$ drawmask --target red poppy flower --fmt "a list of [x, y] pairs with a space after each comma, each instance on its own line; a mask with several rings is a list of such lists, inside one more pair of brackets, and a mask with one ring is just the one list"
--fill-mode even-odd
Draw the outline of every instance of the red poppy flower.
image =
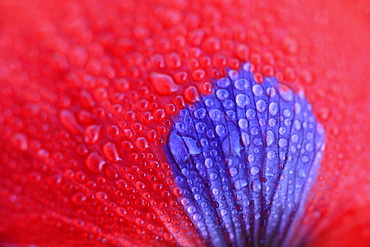
[[[0, 0], [0, 33], [0, 245], [81, 246], [101, 245], [132, 246], [204, 246], [208, 244], [274, 246], [288, 243], [292, 246], [367, 246], [370, 242], [370, 188], [369, 165], [370, 104], [366, 82], [370, 75], [368, 69], [370, 4], [366, 1], [349, 1], [322, 2], [314, 0], [303, 3], [292, 1], [144, 1], [14, 1]], [[303, 178], [313, 184], [306, 198], [299, 202], [303, 211], [285, 222], [296, 222], [289, 229], [289, 236], [266, 234], [262, 214], [261, 223], [250, 235], [247, 225], [242, 231], [235, 222], [246, 222], [243, 205], [237, 205], [231, 228], [226, 221], [227, 210], [220, 213], [222, 217], [213, 217], [206, 214], [193, 214], [197, 209], [188, 205], [186, 190], [181, 184], [191, 182], [179, 179], [174, 162], [186, 155], [200, 154], [199, 148], [188, 138], [178, 142], [173, 126], [183, 113], [197, 108], [206, 97], [215, 97], [216, 81], [236, 77], [246, 66], [255, 85], [265, 85], [267, 79], [275, 78], [278, 92], [283, 94], [291, 89], [313, 105], [312, 113], [325, 131], [325, 145], [317, 176]], [[220, 232], [214, 236], [198, 220], [202, 217], [210, 217], [218, 223], [212, 226]], [[239, 180], [233, 187], [264, 188], [265, 177], [255, 183]], [[208, 191], [217, 175], [210, 174], [202, 186]], [[231, 90], [219, 90], [218, 98], [228, 97]], [[218, 118], [219, 111], [214, 110], [208, 118]], [[219, 202], [213, 201], [212, 208], [222, 208]], [[266, 131], [266, 142], [275, 135]], [[230, 168], [228, 177], [238, 172]], [[275, 159], [275, 154], [266, 151], [267, 155]], [[185, 153], [178, 151], [186, 144]], [[225, 132], [220, 126], [216, 131]], [[215, 197], [219, 190], [212, 190]], [[261, 172], [253, 169], [252, 174]]]

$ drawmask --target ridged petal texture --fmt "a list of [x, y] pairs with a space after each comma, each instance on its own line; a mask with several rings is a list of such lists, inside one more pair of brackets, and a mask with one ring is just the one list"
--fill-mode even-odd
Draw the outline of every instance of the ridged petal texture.
[[276, 78], [266, 77], [261, 84], [255, 81], [249, 64], [245, 64], [241, 70], [229, 70], [228, 76], [215, 81], [215, 89], [212, 94], [204, 97], [197, 103], [188, 105], [177, 118], [169, 138], [167, 153], [171, 161], [177, 184], [182, 190], [181, 202], [203, 237], [214, 246], [285, 246], [303, 210], [306, 195], [316, 177], [324, 146], [324, 131], [321, 125], [317, 122], [310, 105], [305, 98], [303, 92], [294, 93], [291, 89], [277, 82]]

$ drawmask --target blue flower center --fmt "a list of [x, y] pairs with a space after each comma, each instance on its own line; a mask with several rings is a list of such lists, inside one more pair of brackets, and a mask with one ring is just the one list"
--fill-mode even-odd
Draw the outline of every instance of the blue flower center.
[[266, 77], [260, 85], [254, 80], [248, 64], [238, 71], [230, 71], [229, 76], [215, 81], [213, 94], [202, 97], [200, 102], [189, 105], [174, 119], [175, 123], [167, 144], [167, 151], [177, 184], [183, 191], [181, 201], [185, 209], [204, 238], [213, 246], [282, 246], [288, 242], [303, 212], [306, 196], [316, 178], [324, 145], [324, 131], [312, 112], [312, 108], [305, 98], [303, 92], [296, 93], [273, 78]]

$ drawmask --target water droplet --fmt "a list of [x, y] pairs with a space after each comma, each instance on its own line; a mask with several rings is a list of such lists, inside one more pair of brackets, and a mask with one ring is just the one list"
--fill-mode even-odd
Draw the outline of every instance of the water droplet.
[[272, 116], [276, 116], [276, 115], [278, 112], [279, 108], [277, 103], [275, 102], [271, 102], [269, 105], [269, 112]]
[[284, 117], [290, 117], [292, 112], [290, 110], [286, 109], [282, 111], [284, 112], [283, 113]]
[[250, 174], [253, 176], [258, 174], [259, 172], [259, 168], [255, 166], [254, 166], [250, 168]]
[[98, 87], [100, 88], [96, 88], [94, 91], [94, 94], [95, 98], [99, 101], [104, 101], [102, 100], [107, 99], [108, 95], [108, 93], [106, 89], [101, 87]]
[[207, 113], [205, 109], [203, 108], [201, 108], [197, 110], [194, 112], [194, 117], [199, 120], [202, 119], [204, 119], [206, 117], [206, 113]]
[[251, 120], [255, 120], [254, 119], [256, 115], [256, 113], [254, 109], [249, 109], [246, 111], [246, 115], [247, 119]]
[[117, 151], [115, 144], [111, 142], [107, 142], [109, 143], [104, 144], [102, 150], [103, 148], [103, 153], [107, 159], [111, 161], [112, 162], [116, 162], [121, 160]]
[[256, 108], [258, 112], [263, 113], [266, 109], [266, 102], [263, 100], [258, 100], [256, 103]]
[[195, 80], [193, 81], [198, 81], [198, 82], [203, 80], [206, 76], [206, 72], [202, 69], [196, 69], [198, 70], [194, 70], [192, 73], [192, 78]]
[[127, 141], [123, 141], [121, 144], [122, 148], [125, 150], [130, 150], [134, 148], [133, 144], [131, 142]]
[[72, 201], [77, 204], [83, 203], [87, 198], [82, 192], [76, 192], [72, 197]]
[[286, 132], [286, 128], [282, 127], [280, 127], [279, 130], [279, 134], [284, 135]]
[[156, 123], [160, 123], [166, 116], [164, 109], [159, 109], [155, 110], [155, 111], [153, 115], [154, 115], [154, 120]]
[[130, 85], [128, 81], [129, 80], [127, 80], [123, 78], [118, 78], [120, 79], [115, 79], [113, 83], [114, 83], [114, 85], [117, 91], [122, 92], [126, 92], [130, 89]]
[[200, 133], [204, 133], [206, 129], [206, 125], [202, 122], [197, 122], [199, 123], [196, 123], [195, 127], [197, 132]]
[[261, 96], [263, 96], [264, 91], [261, 85], [257, 84], [255, 84], [254, 86], [253, 84], [252, 90], [253, 94], [258, 97]]
[[127, 210], [122, 207], [117, 207], [116, 210], [117, 214], [121, 216], [125, 216], [127, 214]]
[[165, 59], [166, 63], [170, 68], [174, 69], [178, 69], [182, 66], [182, 62], [180, 57], [177, 53], [173, 52], [168, 54], [167, 55]]
[[280, 139], [278, 143], [279, 147], [285, 147], [287, 144], [287, 140], [285, 139]]
[[206, 106], [209, 107], [213, 107], [214, 105], [214, 101], [211, 99], [207, 99], [205, 102]]
[[135, 145], [141, 150], [147, 150], [149, 147], [148, 143], [145, 137], [138, 137], [135, 141]]
[[201, 93], [205, 95], [210, 95], [213, 91], [213, 84], [209, 82], [204, 82], [200, 85], [200, 89], [199, 87]]
[[234, 185], [234, 189], [237, 191], [244, 189], [248, 186], [247, 180], [243, 179], [239, 179], [235, 181], [233, 185]]
[[220, 110], [216, 109], [212, 109], [209, 113], [209, 117], [214, 121], [216, 122], [221, 120], [221, 118], [222, 114]]
[[328, 120], [330, 115], [330, 111], [329, 108], [325, 107], [320, 107], [318, 110], [318, 115], [321, 120], [324, 121]]
[[266, 138], [266, 144], [267, 146], [271, 146], [273, 144], [274, 140], [274, 133], [271, 131], [267, 131]]
[[82, 171], [77, 171], [75, 177], [77, 181], [81, 182], [85, 180], [86, 176], [84, 172]]
[[233, 167], [229, 169], [229, 172], [231, 177], [235, 177], [238, 173], [238, 169], [234, 167]]
[[286, 101], [290, 101], [294, 99], [293, 91], [284, 85], [280, 85], [279, 89], [279, 93], [282, 99]]
[[78, 114], [78, 120], [83, 124], [90, 124], [94, 122], [96, 118], [97, 117], [93, 114], [85, 110], [81, 110]]
[[268, 123], [270, 127], [274, 127], [276, 124], [277, 123], [276, 120], [271, 118], [271, 120], [270, 118]]
[[135, 188], [139, 191], [143, 191], [145, 188], [146, 187], [144, 183], [140, 181], [139, 181], [135, 183]]
[[241, 135], [242, 141], [244, 145], [245, 146], [249, 146], [250, 142], [250, 138], [248, 134], [244, 132], [242, 132]]
[[80, 97], [81, 104], [85, 107], [88, 108], [94, 107], [95, 105], [95, 103], [91, 95], [91, 94], [86, 91], [82, 91], [79, 97]]
[[217, 83], [218, 87], [223, 88], [227, 88], [231, 83], [230, 79], [228, 78], [222, 78], [218, 80]]
[[193, 206], [188, 207], [188, 210], [187, 210], [189, 214], [193, 214], [198, 210]]
[[229, 99], [223, 102], [223, 106], [227, 109], [233, 109], [234, 107], [234, 102], [231, 100]]
[[195, 214], [193, 217], [194, 221], [198, 221], [202, 219], [202, 216], [199, 214]]
[[262, 189], [261, 182], [259, 179], [254, 179], [256, 180], [252, 181], [251, 187], [252, 191], [257, 192], [258, 192]]
[[234, 82], [234, 87], [238, 90], [243, 91], [249, 88], [249, 84], [248, 80], [244, 79], [239, 79]]
[[291, 141], [294, 143], [298, 143], [299, 139], [298, 135], [292, 135], [291, 137]]
[[240, 119], [238, 122], [239, 127], [243, 130], [247, 130], [248, 126], [248, 121], [245, 119]]
[[286, 37], [285, 37], [281, 40], [282, 42], [282, 47], [284, 51], [292, 55], [296, 53], [298, 50], [298, 44], [295, 38], [288, 36]]
[[203, 43], [203, 47], [205, 51], [210, 53], [214, 53], [220, 50], [221, 46], [220, 41], [218, 38], [214, 37], [210, 37], [206, 39], [205, 40]]
[[211, 173], [209, 177], [211, 181], [213, 181], [217, 180], [218, 177], [217, 173]]
[[175, 105], [171, 103], [167, 104], [166, 105], [166, 110], [169, 114], [174, 115], [176, 113], [176, 109], [177, 110]]
[[60, 113], [60, 120], [63, 126], [69, 130], [70, 131], [76, 134], [80, 133], [84, 130], [83, 129], [81, 125], [80, 126], [76, 119], [73, 112], [67, 109], [63, 109]]
[[266, 89], [266, 94], [271, 98], [275, 97], [277, 93], [276, 89], [272, 87], [270, 87]]
[[61, 184], [63, 177], [61, 174], [56, 174], [48, 178], [48, 183], [51, 185], [57, 185]]
[[12, 144], [17, 148], [23, 151], [26, 151], [28, 148], [27, 138], [25, 134], [21, 133], [18, 133], [14, 135], [11, 140]]
[[179, 122], [175, 124], [175, 127], [177, 131], [182, 132], [186, 130], [185, 125], [183, 122]]
[[209, 158], [206, 158], [204, 162], [204, 163], [207, 169], [208, 167], [208, 169], [212, 167], [213, 167], [213, 160]]
[[198, 92], [196, 88], [197, 87], [191, 86], [190, 86], [186, 88], [184, 92], [184, 96], [186, 100], [192, 103], [195, 103], [200, 101], [200, 97]]
[[100, 191], [97, 191], [95, 195], [98, 200], [104, 201], [108, 199], [108, 195], [104, 192]]
[[253, 135], [258, 135], [259, 131], [260, 130], [256, 127], [252, 127], [250, 130], [250, 133]]
[[175, 187], [173, 190], [173, 194], [177, 197], [178, 197], [182, 196], [183, 192], [182, 194], [183, 190], [179, 187]]
[[226, 133], [226, 128], [222, 125], [217, 125], [215, 128], [216, 134], [221, 137], [225, 135]]
[[91, 152], [87, 157], [85, 161], [87, 167], [92, 171], [96, 173], [98, 173], [102, 172], [106, 163], [103, 158], [98, 153], [94, 152]]
[[233, 80], [237, 80], [239, 78], [239, 74], [237, 70], [230, 70], [228, 74], [231, 79]]
[[303, 163], [306, 163], [310, 160], [308, 156], [303, 156], [301, 160], [302, 160]]
[[226, 216], [228, 213], [228, 211], [224, 209], [223, 208], [220, 212], [221, 216]]
[[244, 108], [248, 105], [250, 104], [250, 100], [248, 96], [244, 94], [237, 94], [235, 98], [235, 101], [238, 107], [243, 109]]
[[101, 132], [102, 126], [100, 125], [91, 125], [87, 127], [86, 127], [85, 131], [84, 140], [86, 143], [93, 144], [97, 143], [100, 140], [101, 136]]
[[171, 76], [170, 76], [166, 74], [155, 73], [151, 73], [149, 77], [149, 80], [153, 86], [156, 92], [162, 95], [170, 95], [178, 91], [179, 88], [178, 87], [174, 82]]
[[215, 196], [219, 195], [220, 193], [220, 192], [217, 188], [213, 188], [212, 190], [212, 194]]
[[276, 153], [273, 151], [268, 151], [267, 154], [267, 159], [271, 160], [275, 158], [276, 157]]
[[229, 96], [229, 92], [227, 90], [223, 89], [220, 89], [216, 91], [216, 95], [219, 100], [226, 100]]
[[306, 84], [312, 84], [313, 82], [313, 75], [310, 71], [306, 70], [302, 70], [301, 73], [301, 77], [302, 81]]

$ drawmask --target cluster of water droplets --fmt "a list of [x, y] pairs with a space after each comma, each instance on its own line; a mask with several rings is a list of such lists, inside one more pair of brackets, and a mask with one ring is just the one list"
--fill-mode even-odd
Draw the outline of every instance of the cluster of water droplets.
[[230, 70], [228, 76], [215, 81], [213, 93], [202, 98], [199, 103], [192, 104], [180, 112], [168, 141], [168, 156], [171, 161], [177, 184], [183, 190], [181, 202], [201, 234], [214, 246], [246, 246], [278, 246], [289, 241], [289, 237], [303, 210], [306, 195], [316, 177], [324, 144], [324, 130], [313, 115], [311, 106], [305, 98], [303, 92], [295, 93], [287, 87], [278, 83], [275, 78], [268, 77], [260, 84], [255, 81], [249, 64], [245, 64], [240, 71]]

